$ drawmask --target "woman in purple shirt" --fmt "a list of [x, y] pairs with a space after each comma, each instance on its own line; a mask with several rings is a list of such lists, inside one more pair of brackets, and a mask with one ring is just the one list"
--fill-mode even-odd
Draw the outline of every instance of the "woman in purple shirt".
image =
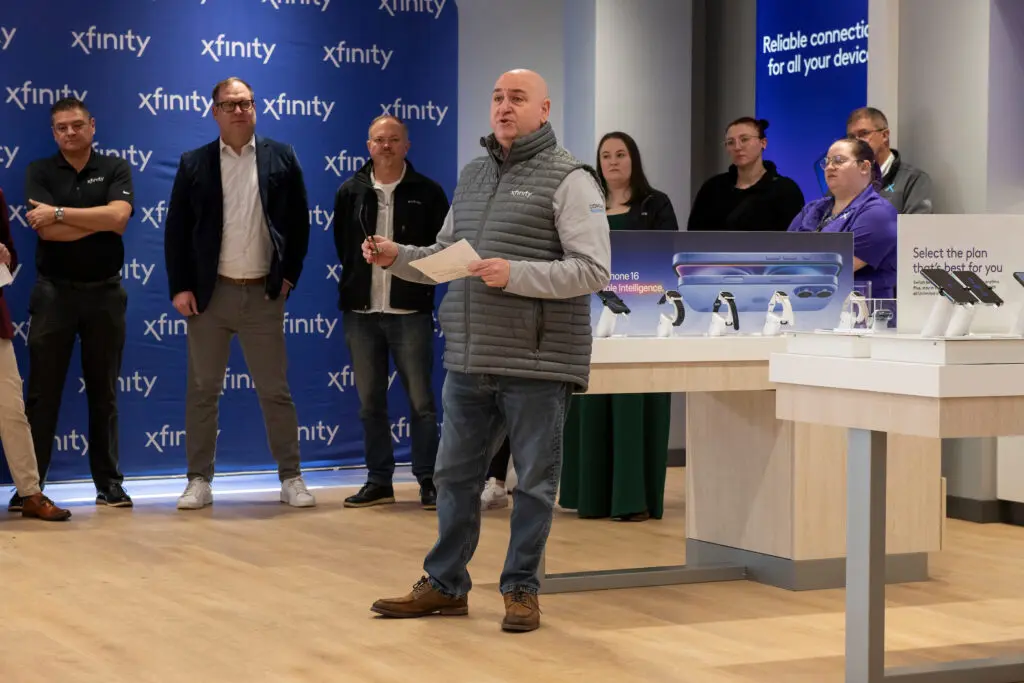
[[824, 232], [852, 232], [854, 236], [854, 281], [871, 283], [871, 297], [880, 299], [895, 298], [896, 274], [897, 210], [877, 192], [880, 185], [881, 173], [870, 146], [865, 141], [854, 139], [842, 139], [833, 143], [822, 163], [830, 194], [807, 204], [789, 226], [789, 231]]

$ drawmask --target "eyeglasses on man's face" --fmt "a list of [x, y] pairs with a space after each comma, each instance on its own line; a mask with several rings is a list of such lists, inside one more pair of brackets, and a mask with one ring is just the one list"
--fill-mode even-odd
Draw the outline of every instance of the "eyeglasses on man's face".
[[254, 105], [254, 100], [250, 99], [238, 101], [225, 101], [217, 102], [216, 105], [223, 113], [231, 113], [238, 109], [243, 112], [249, 111]]

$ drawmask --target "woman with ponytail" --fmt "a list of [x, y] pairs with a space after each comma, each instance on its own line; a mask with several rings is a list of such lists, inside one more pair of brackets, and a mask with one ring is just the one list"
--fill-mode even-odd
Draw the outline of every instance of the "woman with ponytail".
[[844, 138], [833, 143], [826, 156], [821, 162], [830, 193], [825, 197], [808, 203], [792, 222], [788, 231], [825, 232], [852, 232], [854, 237], [854, 283], [871, 283], [871, 298], [886, 299], [895, 297], [896, 280], [897, 212], [893, 205], [878, 193], [881, 183], [881, 172], [869, 143], [855, 138]]
[[763, 158], [767, 145], [766, 129], [770, 126], [768, 120], [743, 117], [729, 124], [726, 130], [724, 145], [732, 161], [727, 172], [712, 177], [702, 185], [693, 203], [686, 229], [693, 231], [785, 231], [794, 217], [804, 205], [804, 197], [798, 185], [791, 179], [779, 174], [774, 163]]

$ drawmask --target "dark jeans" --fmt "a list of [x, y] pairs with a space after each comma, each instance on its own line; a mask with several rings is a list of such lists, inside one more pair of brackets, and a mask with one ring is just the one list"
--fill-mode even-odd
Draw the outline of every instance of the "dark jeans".
[[505, 482], [507, 475], [508, 467], [511, 456], [510, 439], [506, 437], [498, 450], [493, 457], [487, 475], [486, 479], [494, 478], [500, 482]]
[[512, 457], [518, 477], [510, 523], [510, 539], [499, 588], [503, 594], [519, 589], [536, 594], [539, 589], [538, 570], [550, 530], [562, 459], [562, 442], [571, 386], [563, 382], [488, 375], [463, 374], [449, 370], [445, 379], [442, 402], [444, 413], [441, 442], [434, 479], [438, 494], [438, 540], [425, 559], [424, 568], [436, 590], [453, 597], [468, 594], [472, 585], [467, 568], [478, 544], [481, 521], [480, 498], [486, 472], [497, 442], [508, 431]]
[[41, 483], [45, 482], [51, 458], [62, 395], [76, 338], [81, 340], [81, 362], [89, 413], [88, 456], [94, 484], [103, 491], [112, 483], [124, 481], [119, 469], [117, 393], [126, 329], [127, 294], [117, 277], [99, 283], [75, 283], [39, 277], [30, 296], [29, 365], [26, 412], [30, 424]]
[[432, 480], [439, 442], [436, 405], [432, 388], [432, 374], [434, 357], [433, 336], [433, 319], [431, 313], [393, 314], [344, 312], [343, 319], [345, 337], [352, 360], [356, 387], [361, 406], [360, 415], [364, 428], [364, 446], [369, 482], [382, 485], [391, 485], [395, 468], [392, 429], [388, 415], [387, 395], [390, 383], [389, 368], [389, 354], [393, 358], [398, 375], [409, 399], [412, 473], [420, 483]]

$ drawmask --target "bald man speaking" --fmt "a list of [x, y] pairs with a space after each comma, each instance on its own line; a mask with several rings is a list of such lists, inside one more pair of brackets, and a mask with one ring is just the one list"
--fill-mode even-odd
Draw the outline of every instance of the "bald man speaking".
[[375, 601], [371, 611], [389, 617], [468, 614], [468, 595], [472, 584], [467, 568], [478, 543], [480, 528], [480, 495], [490, 458], [507, 429], [518, 480], [511, 519], [511, 537], [499, 586], [505, 603], [504, 631], [532, 631], [540, 625], [538, 570], [550, 528], [561, 465], [563, 428], [570, 394], [587, 388], [591, 354], [590, 295], [605, 288], [610, 280], [609, 228], [596, 172], [559, 146], [548, 119], [551, 106], [545, 81], [535, 72], [515, 69], [500, 76], [491, 94], [491, 134], [480, 142], [487, 152], [463, 168], [445, 224], [431, 247], [403, 246], [377, 236], [363, 244], [364, 258], [405, 280], [434, 284], [409, 264], [461, 240], [468, 240], [482, 259], [470, 265], [471, 277], [451, 282], [438, 312], [445, 339], [444, 365], [448, 371], [442, 392], [443, 426], [435, 473], [439, 537], [423, 563], [426, 574], [405, 597]]

